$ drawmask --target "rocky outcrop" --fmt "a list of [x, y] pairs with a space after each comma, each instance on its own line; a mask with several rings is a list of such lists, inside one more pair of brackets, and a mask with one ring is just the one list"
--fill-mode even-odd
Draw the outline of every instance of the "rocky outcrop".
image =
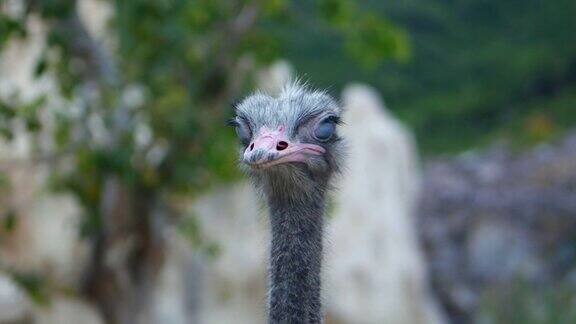
[[266, 274], [268, 235], [265, 212], [259, 203], [256, 194], [249, 183], [243, 182], [232, 186], [220, 188], [195, 202], [192, 206], [193, 210], [191, 214], [199, 220], [201, 231], [206, 241], [215, 242], [219, 247], [219, 254], [213, 258], [203, 258], [202, 262], [203, 268], [201, 279], [202, 284], [199, 293], [201, 300], [199, 309], [200, 323], [265, 323], [266, 287]]
[[104, 324], [104, 322], [93, 305], [79, 299], [62, 297], [58, 297], [51, 300], [49, 305], [45, 306], [36, 306], [32, 323], [39, 324], [51, 324], [72, 323], [95, 324]]
[[16, 284], [11, 278], [5, 275], [0, 275], [0, 323], [25, 323], [30, 320], [31, 312], [31, 304], [25, 294]]
[[[455, 158], [438, 159], [428, 163], [425, 170], [423, 199], [420, 208], [419, 225], [431, 270], [434, 288], [454, 322], [468, 322], [480, 316], [479, 311], [496, 296], [504, 297], [520, 282], [529, 295], [558, 287], [572, 292], [576, 291], [576, 250], [573, 245], [576, 226], [576, 135], [572, 135], [552, 145], [543, 145], [522, 153], [514, 153], [502, 145], [483, 152], [470, 152]], [[535, 313], [531, 315], [522, 309], [523, 318], [533, 317], [545, 322], [545, 309], [536, 309], [528, 304], [528, 309]], [[567, 304], [551, 311], [557, 315], [549, 320], [555, 323], [561, 316], [559, 311], [573, 308], [574, 303], [567, 299]], [[509, 304], [508, 313], [514, 312]]]
[[414, 217], [414, 207], [418, 198], [420, 177], [418, 156], [412, 134], [387, 111], [377, 92], [367, 86], [351, 85], [344, 90], [342, 98], [346, 113], [342, 130], [348, 149], [345, 171], [337, 182], [333, 210], [327, 229], [326, 280], [326, 309], [331, 319], [341, 323], [441, 323], [442, 319], [428, 290], [425, 264], [418, 243]]

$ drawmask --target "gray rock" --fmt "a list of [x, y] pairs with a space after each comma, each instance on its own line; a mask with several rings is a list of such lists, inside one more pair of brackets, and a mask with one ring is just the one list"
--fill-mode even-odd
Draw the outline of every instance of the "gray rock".
[[12, 279], [4, 275], [0, 274], [0, 323], [15, 323], [24, 322], [30, 315], [31, 309], [31, 305], [25, 294], [15, 283]]
[[553, 287], [561, 285], [569, 286], [570, 274], [576, 271], [576, 251], [573, 239], [576, 228], [576, 135], [570, 135], [556, 143], [540, 146], [522, 153], [513, 153], [504, 146], [496, 146], [484, 152], [472, 152], [453, 158], [438, 158], [427, 163], [424, 175], [423, 195], [419, 213], [419, 224], [421, 236], [427, 252], [433, 285], [445, 308], [454, 322], [467, 322], [476, 318], [481, 302], [488, 292], [503, 296], [518, 279], [532, 287]]

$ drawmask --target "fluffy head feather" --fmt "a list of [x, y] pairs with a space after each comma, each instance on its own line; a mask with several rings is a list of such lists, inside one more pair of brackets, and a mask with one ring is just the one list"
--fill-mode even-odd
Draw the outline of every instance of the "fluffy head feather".
[[[280, 194], [290, 196], [299, 196], [313, 194], [316, 190], [324, 191], [332, 174], [338, 170], [343, 149], [343, 145], [336, 131], [327, 140], [320, 140], [315, 136], [315, 132], [321, 123], [330, 123], [339, 124], [342, 110], [338, 103], [324, 91], [315, 90], [304, 84], [297, 81], [286, 84], [278, 96], [274, 97], [259, 91], [247, 97], [236, 106], [236, 116], [231, 123], [246, 134], [241, 134], [241, 162], [245, 162], [246, 152], [263, 130], [282, 130], [288, 143], [293, 146], [310, 144], [318, 146], [325, 150], [324, 154], [307, 156], [299, 162], [283, 163], [265, 169], [245, 168], [248, 172], [268, 194]], [[269, 160], [273, 160], [275, 152], [262, 151], [255, 151], [250, 157], [252, 161], [264, 158], [269, 154]]]

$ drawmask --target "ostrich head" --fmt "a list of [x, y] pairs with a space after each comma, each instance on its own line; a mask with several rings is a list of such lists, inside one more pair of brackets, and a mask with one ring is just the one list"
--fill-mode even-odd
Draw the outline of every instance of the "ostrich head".
[[342, 146], [336, 127], [340, 122], [341, 107], [325, 92], [311, 90], [295, 83], [285, 87], [278, 97], [272, 97], [263, 93], [256, 93], [243, 100], [236, 108], [236, 116], [230, 120], [230, 125], [234, 126], [241, 143], [240, 160], [250, 175], [262, 186], [268, 195], [280, 194], [285, 196], [296, 195], [302, 197], [303, 194], [324, 191], [331, 175], [338, 169]]

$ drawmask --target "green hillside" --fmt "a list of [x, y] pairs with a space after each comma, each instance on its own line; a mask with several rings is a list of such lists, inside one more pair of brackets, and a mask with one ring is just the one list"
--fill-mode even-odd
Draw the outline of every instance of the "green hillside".
[[495, 138], [508, 137], [518, 143], [530, 143], [548, 139], [576, 122], [576, 2], [572, 0], [531, 0], [527, 1], [513, 0], [502, 1], [486, 0], [441, 0], [373, 1], [361, 2], [366, 10], [389, 17], [392, 22], [408, 31], [411, 42], [411, 57], [406, 60], [387, 61], [384, 65], [374, 67], [369, 64], [359, 64], [340, 50], [343, 45], [339, 37], [330, 35], [322, 25], [302, 24], [300, 28], [285, 30], [290, 36], [284, 55], [296, 64], [298, 71], [316, 83], [337, 90], [346, 83], [353, 80], [367, 82], [377, 87], [384, 95], [389, 108], [416, 129], [423, 150], [428, 153], [455, 151], [474, 145], [490, 142]]

